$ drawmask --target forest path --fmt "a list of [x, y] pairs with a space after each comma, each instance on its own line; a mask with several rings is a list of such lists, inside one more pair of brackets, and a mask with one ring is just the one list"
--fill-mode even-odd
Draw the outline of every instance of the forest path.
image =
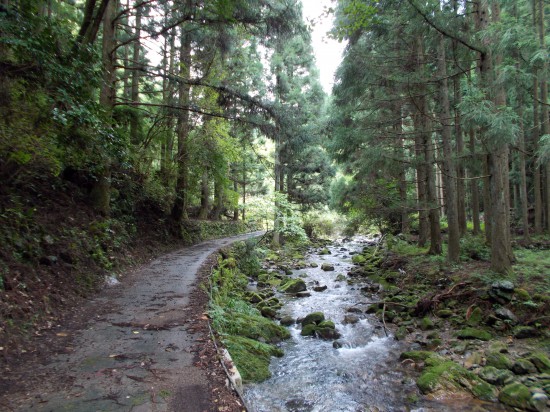
[[[191, 412], [211, 410], [211, 389], [206, 371], [194, 364], [196, 354], [201, 351], [205, 341], [204, 327], [207, 319], [203, 314], [206, 297], [198, 289], [198, 273], [201, 266], [213, 252], [234, 242], [260, 235], [263, 231], [209, 241], [167, 254], [128, 274], [119, 285], [107, 288], [80, 309], [87, 316], [76, 330], [64, 325], [57, 329], [54, 338], [64, 340], [64, 350], [52, 356], [44, 364], [32, 365], [35, 369], [25, 371], [33, 385], [24, 389], [23, 394], [15, 384], [12, 389], [3, 381], [0, 405], [8, 410], [59, 411], [167, 411], [171, 410]], [[25, 373], [10, 377], [20, 381], [25, 380]]]

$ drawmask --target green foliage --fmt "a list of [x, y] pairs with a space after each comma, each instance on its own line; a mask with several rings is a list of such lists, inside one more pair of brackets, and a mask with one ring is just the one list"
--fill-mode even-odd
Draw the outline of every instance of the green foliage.
[[347, 219], [342, 215], [336, 212], [327, 210], [313, 210], [302, 215], [303, 227], [309, 238], [320, 237], [326, 237], [330, 238], [343, 232], [347, 223]]
[[[211, 287], [209, 311], [213, 327], [221, 337], [243, 377], [244, 381], [260, 381], [268, 378], [270, 374], [268, 369], [271, 356], [282, 356], [282, 352], [272, 344], [291, 336], [287, 329], [262, 316], [259, 310], [253, 307], [244, 297], [248, 280], [238, 267], [243, 266], [250, 269], [250, 262], [255, 259], [254, 254], [250, 249], [252, 245], [241, 243], [229, 252], [233, 256], [226, 259], [219, 259], [218, 266], [211, 274]], [[239, 261], [241, 257], [245, 258], [244, 262]]]
[[485, 240], [482, 236], [477, 236], [469, 235], [464, 237], [460, 240], [461, 250], [461, 254], [464, 258], [476, 260], [481, 260], [488, 261], [490, 257], [490, 252]]

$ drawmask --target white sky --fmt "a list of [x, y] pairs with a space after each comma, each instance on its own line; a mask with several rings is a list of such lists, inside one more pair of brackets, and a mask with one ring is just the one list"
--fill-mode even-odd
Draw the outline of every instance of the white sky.
[[335, 7], [335, 3], [331, 0], [301, 0], [303, 7], [303, 15], [306, 22], [310, 21], [314, 22], [312, 34], [312, 43], [314, 50], [318, 67], [320, 72], [320, 81], [326, 93], [330, 94], [334, 80], [334, 74], [342, 59], [342, 53], [345, 47], [345, 43], [340, 43], [336, 40], [332, 39], [327, 36], [327, 32], [332, 28], [332, 15], [324, 16], [324, 10], [329, 7]]

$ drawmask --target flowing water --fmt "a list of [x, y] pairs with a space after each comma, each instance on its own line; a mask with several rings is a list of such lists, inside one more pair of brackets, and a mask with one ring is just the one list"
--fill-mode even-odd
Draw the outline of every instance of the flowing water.
[[[300, 335], [300, 325], [290, 326], [291, 338], [282, 344], [285, 354], [282, 358], [272, 360], [271, 370], [273, 377], [260, 384], [247, 385], [245, 392], [245, 397], [251, 409], [257, 412], [266, 411], [364, 411], [373, 410], [396, 411], [405, 410], [406, 398], [416, 390], [414, 382], [395, 369], [402, 345], [391, 337], [387, 337], [381, 325], [371, 315], [352, 313], [361, 319], [357, 324], [344, 324], [344, 318], [350, 308], [365, 310], [367, 301], [376, 300], [376, 296], [366, 296], [360, 292], [361, 285], [348, 285], [346, 281], [336, 281], [338, 274], [346, 275], [352, 267], [350, 252], [360, 252], [367, 243], [367, 239], [355, 239], [349, 242], [336, 242], [329, 248], [331, 255], [310, 255], [308, 260], [318, 263], [320, 267], [295, 270], [293, 276], [304, 277], [312, 296], [302, 298], [282, 297], [283, 307], [281, 315], [288, 315], [294, 318], [301, 318], [312, 312], [322, 311], [327, 319], [332, 320], [341, 334], [342, 348], [338, 349], [333, 348], [333, 342]], [[324, 271], [320, 268], [322, 263], [329, 263], [335, 266], [335, 271]], [[326, 285], [327, 289], [321, 292], [312, 291], [315, 285]]]
[[[295, 319], [303, 318], [311, 312], [322, 311], [326, 318], [333, 321], [341, 335], [340, 340], [345, 345], [337, 350], [333, 346], [333, 342], [300, 335], [300, 325], [290, 326], [291, 338], [280, 345], [285, 353], [284, 357], [272, 359], [271, 366], [272, 378], [259, 384], [250, 384], [245, 387], [245, 399], [251, 412], [301, 412], [416, 411], [490, 411], [505, 410], [498, 405], [461, 397], [440, 401], [423, 399], [410, 407], [409, 397], [420, 398], [414, 380], [407, 376], [398, 358], [402, 351], [409, 350], [407, 344], [396, 341], [391, 335], [387, 337], [381, 323], [372, 315], [364, 314], [369, 302], [378, 300], [373, 293], [367, 294], [361, 291], [362, 284], [348, 284], [346, 280], [338, 281], [337, 276], [346, 274], [353, 266], [351, 259], [352, 253], [361, 252], [364, 247], [372, 243], [372, 239], [356, 238], [348, 242], [338, 241], [329, 246], [330, 255], [309, 254], [308, 261], [318, 263], [318, 267], [292, 271], [294, 276], [304, 277], [312, 296], [302, 298], [279, 296], [284, 305], [280, 315], [288, 315]], [[352, 313], [361, 319], [356, 324], [345, 324], [344, 317], [350, 314], [350, 308], [361, 309], [360, 313]], [[321, 263], [329, 263], [335, 266], [335, 271], [322, 271]], [[313, 292], [313, 286], [324, 286], [328, 288], [321, 292]]]

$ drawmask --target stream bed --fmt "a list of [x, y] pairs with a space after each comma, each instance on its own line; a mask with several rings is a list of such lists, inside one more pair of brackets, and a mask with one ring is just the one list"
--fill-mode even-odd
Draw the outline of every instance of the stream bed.
[[[336, 350], [333, 346], [333, 341], [301, 336], [299, 324], [290, 326], [291, 338], [281, 346], [285, 353], [284, 357], [271, 360], [272, 377], [265, 382], [245, 386], [245, 397], [251, 409], [256, 412], [269, 411], [305, 412], [310, 411], [365, 411], [370, 410], [393, 411], [410, 410], [403, 406], [408, 403], [406, 398], [417, 393], [414, 381], [404, 376], [394, 365], [399, 365], [398, 357], [404, 349], [403, 344], [386, 335], [382, 326], [373, 316], [364, 314], [368, 302], [376, 300], [376, 295], [364, 295], [359, 284], [350, 285], [338, 275], [345, 275], [352, 267], [351, 254], [361, 251], [371, 240], [363, 238], [355, 238], [348, 242], [338, 241], [329, 246], [331, 254], [321, 255], [313, 253], [306, 257], [311, 262], [318, 263], [318, 267], [295, 270], [292, 276], [304, 278], [312, 295], [308, 297], [280, 297], [282, 304], [281, 315], [299, 319], [312, 312], [322, 311], [326, 318], [333, 321], [341, 335], [340, 341], [344, 346]], [[335, 271], [325, 271], [320, 268], [323, 263], [334, 265]], [[351, 315], [360, 321], [353, 324], [345, 322], [345, 317]], [[327, 286], [326, 290], [319, 292], [312, 291], [314, 286]]]
[[[292, 271], [292, 276], [304, 278], [310, 296], [296, 297], [289, 295], [277, 295], [284, 307], [280, 311], [280, 315], [300, 319], [313, 312], [323, 312], [327, 320], [332, 320], [341, 336], [338, 340], [341, 348], [334, 348], [333, 341], [301, 336], [301, 328], [299, 324], [290, 325], [291, 338], [281, 344], [284, 354], [283, 358], [273, 358], [270, 367], [273, 377], [261, 383], [245, 385], [244, 395], [250, 412], [307, 412], [412, 411], [416, 412], [439, 411], [498, 411], [505, 410], [499, 405], [462, 397], [450, 398], [443, 400], [427, 400], [420, 395], [415, 383], [399, 359], [401, 352], [411, 349], [409, 343], [397, 341], [388, 330], [388, 336], [379, 320], [374, 315], [364, 314], [370, 302], [380, 300], [375, 292], [365, 292], [360, 289], [368, 283], [347, 284], [347, 274], [353, 266], [352, 255], [375, 243], [374, 239], [356, 237], [349, 241], [339, 240], [328, 246], [329, 254], [320, 254], [317, 249], [305, 257], [307, 261], [317, 263], [318, 266]], [[334, 266], [334, 271], [325, 271], [320, 268], [324, 262]], [[327, 288], [321, 292], [314, 291], [315, 286]]]

